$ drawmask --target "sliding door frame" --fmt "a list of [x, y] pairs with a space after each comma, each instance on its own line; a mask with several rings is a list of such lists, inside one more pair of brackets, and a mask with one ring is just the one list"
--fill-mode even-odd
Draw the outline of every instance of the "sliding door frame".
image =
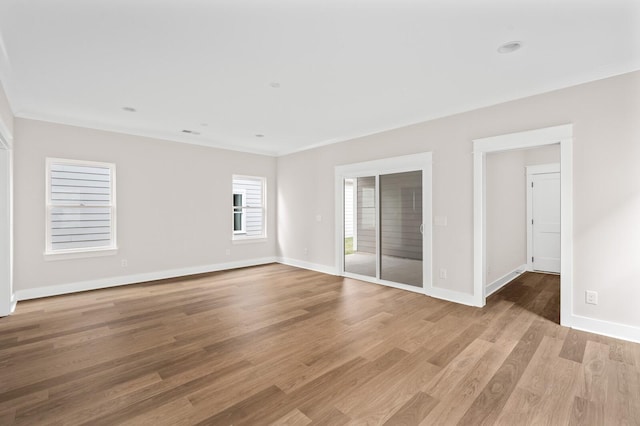
[[[335, 228], [336, 263], [338, 275], [415, 292], [431, 295], [433, 286], [432, 257], [432, 152], [416, 154], [358, 163], [335, 166]], [[422, 221], [424, 228], [422, 236], [423, 242], [422, 287], [388, 281], [380, 279], [380, 211], [380, 195], [379, 179], [380, 175], [409, 172], [422, 170], [422, 192], [423, 196]], [[374, 277], [349, 273], [344, 271], [344, 180], [358, 177], [375, 177], [376, 185], [375, 207], [376, 215], [376, 276]]]

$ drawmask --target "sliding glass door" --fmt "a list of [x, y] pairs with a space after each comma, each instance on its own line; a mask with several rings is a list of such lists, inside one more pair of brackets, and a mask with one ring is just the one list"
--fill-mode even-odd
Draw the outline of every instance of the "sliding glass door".
[[[429, 241], [425, 239], [425, 222], [430, 224], [430, 160], [428, 165], [395, 167], [389, 173], [382, 167], [374, 172], [358, 172], [359, 165], [354, 165], [354, 170], [350, 173], [347, 166], [342, 166], [345, 170], [336, 175], [342, 197], [340, 201], [341, 245], [340, 249], [342, 270], [344, 275], [356, 278], [418, 291], [425, 288], [425, 283], [430, 284], [430, 226], [427, 227]], [[425, 265], [425, 256], [429, 263]], [[425, 188], [425, 182], [429, 187]]]
[[383, 175], [379, 175], [380, 191], [380, 276], [382, 280], [422, 287], [423, 246], [422, 229], [422, 171], [417, 171]]
[[377, 236], [376, 179], [375, 175], [362, 177], [344, 179], [344, 227], [344, 272], [371, 277], [377, 277]]

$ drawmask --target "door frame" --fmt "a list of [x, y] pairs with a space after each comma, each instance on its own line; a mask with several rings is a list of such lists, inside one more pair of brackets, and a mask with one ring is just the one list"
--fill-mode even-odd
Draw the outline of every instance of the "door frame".
[[486, 154], [490, 153], [543, 146], [559, 143], [561, 148], [561, 250], [560, 323], [564, 326], [572, 326], [573, 253], [573, 124], [566, 124], [557, 126], [478, 139], [473, 140], [474, 174], [474, 288], [474, 305], [481, 307], [486, 304], [486, 270], [487, 266], [486, 243]]
[[13, 291], [13, 158], [12, 139], [0, 127], [0, 243], [0, 317], [10, 315], [15, 310], [16, 304], [16, 300]]
[[533, 271], [533, 263], [531, 260], [533, 256], [533, 231], [532, 222], [533, 218], [532, 189], [533, 175], [556, 173], [560, 173], [560, 178], [562, 178], [560, 163], [553, 163], [549, 164], [526, 166], [526, 215], [527, 237], [527, 271]]
[[[335, 225], [336, 263], [338, 275], [419, 293], [431, 295], [433, 286], [432, 267], [432, 152], [422, 153], [357, 163], [335, 166]], [[423, 287], [418, 287], [384, 280], [377, 278], [380, 274], [379, 267], [379, 252], [377, 253], [376, 268], [376, 277], [372, 277], [348, 273], [344, 272], [344, 187], [343, 182], [345, 178], [351, 178], [369, 176], [376, 176], [376, 195], [375, 199], [376, 215], [376, 240], [378, 251], [380, 246], [379, 235], [379, 175], [408, 172], [422, 170], [423, 205], [422, 222], [424, 226], [423, 235]]]

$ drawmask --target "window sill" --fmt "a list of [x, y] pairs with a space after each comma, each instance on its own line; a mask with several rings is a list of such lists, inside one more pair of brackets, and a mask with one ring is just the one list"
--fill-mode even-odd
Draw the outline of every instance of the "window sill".
[[232, 244], [243, 244], [260, 243], [264, 243], [268, 241], [267, 237], [236, 237], [232, 238]]
[[59, 252], [44, 252], [44, 258], [46, 261], [69, 260], [73, 259], [86, 258], [108, 256], [117, 255], [118, 249], [116, 248], [108, 248], [104, 249], [100, 249], [79, 251]]

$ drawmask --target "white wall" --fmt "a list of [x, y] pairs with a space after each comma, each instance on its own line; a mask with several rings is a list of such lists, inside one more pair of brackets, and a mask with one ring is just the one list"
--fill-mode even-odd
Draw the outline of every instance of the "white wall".
[[[640, 168], [640, 71], [619, 76], [352, 140], [278, 158], [279, 255], [286, 259], [305, 262], [326, 269], [335, 267], [333, 166], [426, 151], [433, 151], [433, 216], [448, 216], [448, 227], [435, 226], [433, 230], [433, 270], [448, 268], [448, 279], [433, 278], [435, 286], [469, 293], [473, 293], [473, 179], [472, 139], [572, 123], [574, 132], [574, 291], [573, 295], [574, 313], [585, 317], [624, 324], [640, 328], [640, 312], [633, 302], [640, 299]], [[586, 289], [599, 291], [599, 304], [594, 306], [583, 303]], [[313, 218], [320, 213], [323, 219], [320, 223]]]
[[[258, 259], [274, 259], [276, 250], [275, 192], [276, 158], [224, 150], [18, 118], [15, 124], [15, 273], [14, 288], [19, 298], [45, 294], [58, 286], [107, 280], [122, 281], [119, 277], [176, 270], [202, 270], [222, 264], [243, 264]], [[114, 256], [48, 261], [43, 256], [45, 239], [45, 157], [54, 157], [116, 163], [117, 231], [118, 253]], [[232, 174], [267, 177], [268, 238], [262, 242], [232, 244]], [[127, 259], [128, 267], [120, 266], [123, 259]]]
[[560, 145], [552, 145], [532, 149], [500, 152], [486, 154], [486, 219], [487, 233], [486, 237], [487, 275], [486, 281], [488, 285], [519, 267], [527, 263], [526, 216], [526, 166], [555, 163], [560, 163]]

